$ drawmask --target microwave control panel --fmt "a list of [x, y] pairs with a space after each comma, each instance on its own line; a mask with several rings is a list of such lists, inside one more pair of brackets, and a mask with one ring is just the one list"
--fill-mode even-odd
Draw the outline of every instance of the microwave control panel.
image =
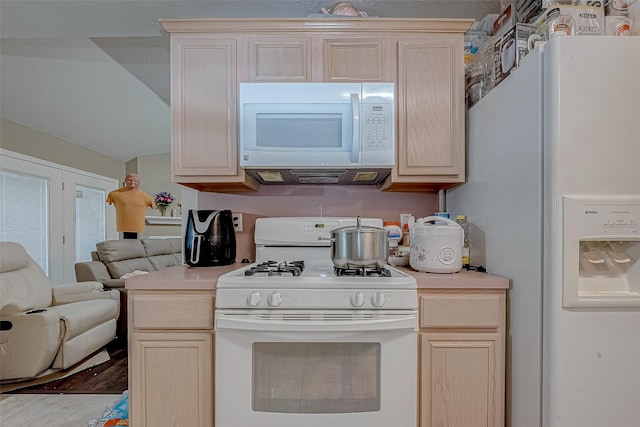
[[389, 150], [393, 148], [394, 141], [393, 128], [393, 103], [363, 103], [361, 106], [362, 123], [361, 128], [362, 136], [361, 134], [362, 150], [365, 151]]

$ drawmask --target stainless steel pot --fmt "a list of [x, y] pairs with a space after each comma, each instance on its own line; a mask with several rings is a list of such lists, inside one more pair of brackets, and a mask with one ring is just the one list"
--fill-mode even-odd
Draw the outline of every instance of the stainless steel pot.
[[388, 254], [388, 230], [375, 227], [365, 226], [360, 226], [360, 218], [358, 217], [356, 226], [340, 227], [331, 231], [331, 237], [332, 245], [331, 258], [335, 267], [344, 269], [365, 267], [369, 268], [382, 267], [386, 265]]

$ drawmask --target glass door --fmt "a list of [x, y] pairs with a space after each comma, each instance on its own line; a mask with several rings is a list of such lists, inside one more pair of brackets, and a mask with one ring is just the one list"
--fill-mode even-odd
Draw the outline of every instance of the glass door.
[[64, 216], [65, 240], [65, 248], [64, 278], [66, 283], [75, 282], [75, 262], [91, 261], [91, 252], [96, 250], [96, 243], [106, 240], [113, 240], [118, 238], [115, 228], [115, 220], [113, 216], [113, 209], [107, 209], [106, 200], [108, 192], [117, 189], [117, 180], [104, 179], [73, 172], [65, 171], [63, 175], [65, 189], [64, 196], [64, 205], [67, 210], [73, 209], [72, 214]]
[[91, 260], [90, 252], [95, 249], [95, 243], [106, 240], [106, 231], [105, 210], [103, 204], [107, 194], [104, 190], [96, 189], [80, 185], [77, 185], [75, 191], [75, 211], [76, 219], [75, 230], [76, 262], [89, 261]]
[[29, 254], [41, 267], [54, 285], [75, 282], [75, 263], [79, 260], [89, 260], [98, 240], [117, 239], [112, 209], [108, 209], [105, 201], [107, 192], [117, 188], [117, 180], [80, 171], [26, 156], [2, 150], [0, 174], [0, 241], [12, 241], [21, 244]]
[[0, 241], [9, 241], [21, 244], [27, 252], [41, 267], [54, 283], [62, 283], [63, 276], [61, 263], [55, 261], [62, 256], [60, 251], [51, 250], [55, 245], [62, 243], [63, 235], [61, 227], [51, 226], [61, 217], [62, 205], [61, 195], [62, 181], [62, 171], [19, 159], [3, 156], [0, 174]]

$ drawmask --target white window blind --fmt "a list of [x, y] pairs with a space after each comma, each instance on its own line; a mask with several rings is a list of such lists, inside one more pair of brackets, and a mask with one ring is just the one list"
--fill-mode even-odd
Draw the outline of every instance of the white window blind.
[[91, 252], [96, 250], [96, 242], [98, 242], [106, 240], [106, 234], [105, 201], [107, 196], [106, 191], [80, 185], [76, 185], [76, 234], [76, 262], [91, 261]]
[[0, 186], [1, 190], [0, 201], [0, 241], [7, 241], [20, 243], [34, 260], [41, 266], [48, 276], [50, 272], [49, 267], [49, 180], [41, 177], [0, 170]]

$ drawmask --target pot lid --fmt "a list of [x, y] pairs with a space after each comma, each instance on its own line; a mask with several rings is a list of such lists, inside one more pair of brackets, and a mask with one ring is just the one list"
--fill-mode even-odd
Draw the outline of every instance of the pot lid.
[[366, 232], [383, 232], [388, 233], [388, 230], [382, 228], [371, 226], [366, 226], [361, 225], [361, 219], [359, 215], [356, 222], [356, 226], [346, 226], [337, 228], [331, 231], [332, 233], [339, 232], [347, 232], [351, 231]]

